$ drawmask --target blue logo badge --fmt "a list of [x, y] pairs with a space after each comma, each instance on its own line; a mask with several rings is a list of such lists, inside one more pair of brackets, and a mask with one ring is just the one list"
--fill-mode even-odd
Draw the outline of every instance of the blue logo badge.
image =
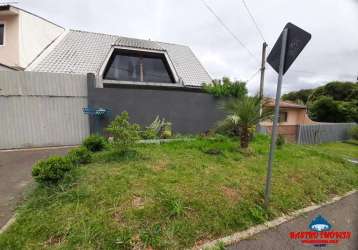
[[332, 227], [330, 223], [323, 217], [320, 215], [313, 219], [309, 225], [309, 228], [313, 231], [319, 232], [323, 231], [327, 231], [331, 229]]

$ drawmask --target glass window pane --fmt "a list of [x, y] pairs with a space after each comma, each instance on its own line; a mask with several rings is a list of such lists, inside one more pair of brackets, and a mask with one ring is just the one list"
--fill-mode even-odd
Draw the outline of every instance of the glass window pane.
[[143, 58], [143, 64], [144, 82], [151, 82], [166, 83], [170, 83], [172, 82], [171, 78], [163, 61], [163, 59], [159, 58], [149, 58], [145, 57], [147, 58]]
[[140, 81], [140, 59], [139, 57], [123, 55], [116, 55], [113, 60], [105, 76], [106, 79], [112, 80], [133, 81]]
[[280, 112], [279, 117], [279, 122], [287, 122], [287, 118], [288, 114], [287, 112]]
[[0, 24], [0, 45], [4, 45], [4, 24]]
[[173, 83], [174, 81], [169, 67], [163, 54], [138, 51], [116, 50], [113, 55], [109, 61], [104, 75], [104, 79], [111, 80], [142, 82], [167, 83]]

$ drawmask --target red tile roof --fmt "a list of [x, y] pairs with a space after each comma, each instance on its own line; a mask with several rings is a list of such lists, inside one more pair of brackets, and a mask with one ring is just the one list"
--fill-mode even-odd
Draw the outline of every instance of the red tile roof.
[[[308, 108], [304, 105], [297, 104], [289, 101], [280, 101], [280, 108], [286, 108], [301, 109], [305, 109]], [[269, 99], [267, 103], [264, 105], [267, 107], [274, 107], [275, 105], [275, 99]]]

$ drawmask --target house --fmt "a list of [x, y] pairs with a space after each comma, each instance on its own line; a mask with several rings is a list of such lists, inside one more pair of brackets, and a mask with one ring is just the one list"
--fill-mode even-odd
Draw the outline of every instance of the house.
[[120, 36], [66, 29], [32, 13], [12, 5], [4, 4], [0, 6], [0, 63], [13, 68], [27, 71], [76, 74], [82, 74], [95, 73], [97, 80], [96, 87], [102, 88], [111, 85], [127, 85], [173, 87], [199, 87], [204, 83], [213, 81], [189, 47], [182, 45], [124, 37]]
[[36, 15], [11, 5], [4, 4], [0, 4], [0, 63], [10, 67], [25, 70], [39, 55], [45, 51], [47, 47], [61, 35], [65, 30], [64, 28]]
[[[307, 107], [305, 105], [297, 104], [292, 102], [286, 101], [280, 101], [280, 105], [279, 124], [278, 133], [283, 136], [289, 141], [294, 142], [296, 141], [298, 125], [311, 124], [316, 123], [308, 117], [307, 111]], [[261, 121], [260, 125], [265, 128], [266, 128], [267, 132], [271, 133], [272, 125], [272, 120]], [[265, 107], [268, 108], [274, 109], [275, 105], [275, 99], [267, 99], [269, 100], [265, 103]]]
[[[158, 115], [173, 123], [173, 131], [179, 133], [198, 133], [207, 131], [223, 116], [222, 112], [216, 109], [217, 103], [214, 97], [202, 91], [201, 85], [212, 81], [211, 77], [188, 46], [170, 43], [76, 30], [68, 30], [44, 18], [12, 5], [0, 3], [0, 113], [4, 116], [0, 121], [0, 149], [69, 145], [80, 144], [85, 137], [92, 133], [102, 133], [110, 121], [123, 111], [128, 111], [131, 121], [147, 127]], [[102, 116], [88, 110], [107, 110]]]

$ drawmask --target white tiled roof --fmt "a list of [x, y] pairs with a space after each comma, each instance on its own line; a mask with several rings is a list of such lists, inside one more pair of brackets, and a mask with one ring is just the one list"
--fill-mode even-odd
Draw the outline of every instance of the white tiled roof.
[[119, 38], [115, 43], [114, 45], [119, 46], [135, 48], [141, 49], [156, 50], [160, 51], [164, 51], [164, 49], [156, 42], [148, 40], [137, 39], [125, 37], [119, 37]]
[[161, 51], [166, 51], [174, 66], [175, 70], [186, 86], [198, 86], [211, 81], [210, 76], [193, 53], [189, 47], [181, 45], [129, 38], [103, 34], [71, 30], [52, 50], [52, 51], [39, 62], [35, 62], [35, 65], [31, 69], [32, 71], [47, 72], [80, 74], [93, 73], [98, 74], [112, 46], [120, 46]]
[[96, 73], [98, 72], [110, 49], [112, 44], [118, 39], [118, 37], [109, 35], [94, 33], [75, 31], [70, 31], [54, 49], [40, 62], [31, 70], [36, 71], [58, 73], [70, 73], [77, 74]]

